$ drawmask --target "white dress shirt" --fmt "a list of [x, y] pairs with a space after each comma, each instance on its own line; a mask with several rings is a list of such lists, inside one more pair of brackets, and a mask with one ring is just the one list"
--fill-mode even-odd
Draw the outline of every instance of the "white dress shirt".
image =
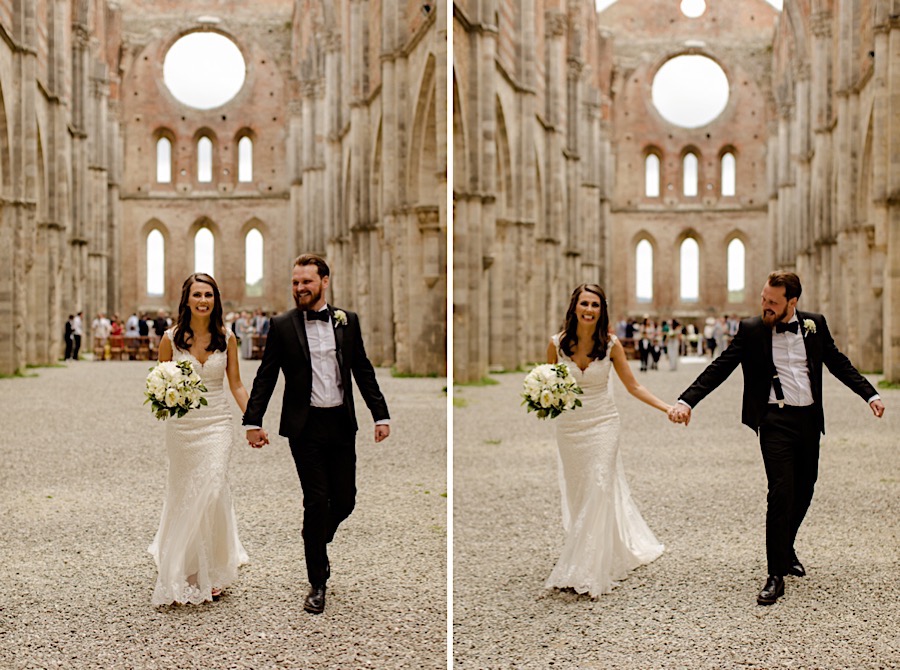
[[[781, 385], [784, 397], [784, 404], [792, 406], [808, 406], [814, 403], [807, 361], [806, 349], [802, 332], [802, 325], [798, 325], [798, 330], [796, 334], [789, 331], [778, 333], [773, 330], [772, 337], [772, 357]], [[775, 405], [778, 401], [772, 384], [769, 396], [769, 403]], [[788, 323], [798, 321], [796, 311]]]
[[[312, 389], [310, 403], [312, 407], [327, 408], [336, 407], [343, 404], [343, 392], [339, 368], [336, 353], [336, 343], [334, 329], [330, 316], [327, 321], [308, 320], [305, 313], [303, 314], [310, 354], [312, 375]], [[327, 307], [320, 311], [327, 311]]]

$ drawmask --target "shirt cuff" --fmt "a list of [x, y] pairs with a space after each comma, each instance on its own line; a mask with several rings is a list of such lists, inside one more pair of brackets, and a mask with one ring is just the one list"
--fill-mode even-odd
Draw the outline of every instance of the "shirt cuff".
[[263, 428], [260, 426], [253, 425], [247, 424], [242, 427], [246, 430], [259, 430]]
[[867, 403], [869, 404], [872, 402], [876, 400], [881, 400], [881, 399], [880, 395], [876, 393], [875, 395], [868, 399]]
[[390, 419], [385, 419], [381, 420], [375, 421], [375, 425], [390, 425]]
[[687, 407], [689, 408], [687, 409], [692, 409], [691, 405], [690, 405], [683, 400], [684, 399], [679, 398], [677, 401], [678, 404], [681, 404]]

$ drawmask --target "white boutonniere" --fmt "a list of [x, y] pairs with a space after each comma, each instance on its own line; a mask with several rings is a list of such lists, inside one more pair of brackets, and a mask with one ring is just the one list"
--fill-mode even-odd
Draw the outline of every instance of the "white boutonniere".
[[337, 325], [343, 326], [347, 326], [347, 315], [343, 310], [337, 309], [333, 313], [333, 317]]
[[816, 325], [814, 321], [810, 319], [805, 319], [803, 322], [803, 326], [805, 333], [810, 334], [816, 334]]

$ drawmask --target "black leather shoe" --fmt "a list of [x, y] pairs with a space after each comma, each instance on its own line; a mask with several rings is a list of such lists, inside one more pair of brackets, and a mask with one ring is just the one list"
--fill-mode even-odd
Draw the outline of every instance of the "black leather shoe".
[[788, 569], [788, 574], [799, 577], [804, 577], [806, 574], [804, 567], [800, 562], [796, 555], [793, 555], [790, 565]]
[[769, 575], [765, 585], [758, 595], [757, 599], [758, 605], [770, 605], [775, 603], [779, 597], [784, 596], [784, 580], [783, 576], [775, 575]]
[[311, 586], [304, 602], [304, 610], [310, 613], [317, 614], [322, 613], [325, 608], [326, 585], [314, 586]]

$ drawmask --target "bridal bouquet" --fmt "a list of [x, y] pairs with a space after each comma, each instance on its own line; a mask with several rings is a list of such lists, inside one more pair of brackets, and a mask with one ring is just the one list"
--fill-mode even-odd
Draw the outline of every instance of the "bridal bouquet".
[[554, 418], [566, 410], [571, 410], [582, 405], [581, 400], [576, 395], [582, 394], [582, 390], [572, 376], [568, 367], [563, 364], [541, 364], [532, 369], [525, 378], [523, 385], [523, 403], [527, 408], [527, 412], [536, 411], [538, 418]]
[[202, 395], [207, 389], [189, 361], [185, 360], [179, 362], [169, 361], [160, 363], [152, 369], [146, 380], [146, 399], [143, 404], [150, 403], [152, 410], [158, 420], [164, 420], [172, 416], [182, 417], [190, 410], [207, 405], [207, 401]]

